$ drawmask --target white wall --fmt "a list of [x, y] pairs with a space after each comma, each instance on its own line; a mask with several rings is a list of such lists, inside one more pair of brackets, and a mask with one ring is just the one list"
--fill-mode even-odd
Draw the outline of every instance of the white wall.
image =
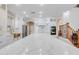
[[16, 16], [15, 19], [15, 32], [19, 32], [22, 33], [22, 27], [23, 21], [22, 17]]
[[[38, 32], [50, 34], [51, 25], [52, 26], [56, 26], [56, 21], [50, 21], [50, 18], [36, 18], [35, 21], [35, 33], [39, 33]], [[44, 26], [44, 28], [41, 28], [40, 25]]]
[[[46, 30], [45, 30], [47, 26], [46, 21], [46, 19], [42, 18], [36, 18], [35, 21], [35, 31], [36, 33], [41, 32], [42, 33], [46, 33]], [[43, 29], [42, 27], [43, 25]]]
[[69, 22], [71, 27], [76, 30], [79, 28], [79, 8], [74, 8], [72, 9], [71, 9], [68, 16], [66, 15], [65, 17], [65, 14], [63, 18], [64, 22], [65, 23]]
[[5, 33], [7, 30], [7, 13], [6, 9], [2, 9], [0, 6], [0, 28], [2, 33]]

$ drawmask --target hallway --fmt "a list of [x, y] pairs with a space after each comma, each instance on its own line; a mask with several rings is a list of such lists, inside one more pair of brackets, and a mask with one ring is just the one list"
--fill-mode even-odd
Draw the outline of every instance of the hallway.
[[1, 18], [0, 23], [0, 55], [67, 55], [67, 54], [71, 55], [75, 55], [79, 54], [79, 22], [78, 24], [79, 20], [78, 21], [79, 17], [79, 8], [78, 6], [79, 4], [42, 4], [44, 5], [38, 4], [0, 4], [0, 20]]

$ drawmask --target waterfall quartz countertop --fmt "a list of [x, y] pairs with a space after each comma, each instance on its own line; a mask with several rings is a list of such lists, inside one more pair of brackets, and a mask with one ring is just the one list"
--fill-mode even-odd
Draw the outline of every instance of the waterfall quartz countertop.
[[72, 45], [65, 42], [61, 40], [60, 40], [54, 36], [52, 36], [47, 34], [39, 33], [35, 33], [37, 34], [32, 34], [28, 36], [13, 43], [1, 49], [0, 50], [0, 55], [41, 55], [39, 54], [44, 55], [58, 55], [69, 54], [73, 55], [72, 54], [76, 55], [74, 54], [79, 54], [79, 49], [73, 46]]

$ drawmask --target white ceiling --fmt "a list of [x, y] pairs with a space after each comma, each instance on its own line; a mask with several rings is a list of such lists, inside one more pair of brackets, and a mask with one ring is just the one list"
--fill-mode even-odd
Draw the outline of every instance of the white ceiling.
[[[8, 9], [17, 14], [17, 15], [24, 16], [23, 11], [26, 11], [26, 15], [29, 15], [30, 16], [38, 17], [40, 14], [39, 14], [40, 11], [42, 11], [43, 13], [41, 13], [43, 15], [43, 17], [58, 17], [58, 16], [61, 16], [63, 12], [67, 11], [68, 10], [72, 9], [74, 6], [76, 6], [75, 4], [45, 4], [45, 5], [40, 5], [40, 4], [21, 4], [21, 5], [18, 5], [16, 6], [16, 4], [10, 4], [8, 5]], [[33, 15], [32, 13], [34, 13]], [[33, 12], [34, 11], [34, 12]], [[35, 12], [35, 13], [34, 12]]]

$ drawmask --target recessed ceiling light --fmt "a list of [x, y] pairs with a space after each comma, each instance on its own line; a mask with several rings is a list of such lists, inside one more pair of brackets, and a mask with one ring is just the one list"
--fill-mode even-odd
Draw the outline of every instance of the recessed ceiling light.
[[43, 14], [43, 12], [41, 11], [39, 11], [39, 14]]
[[44, 15], [39, 15], [39, 17], [42, 17]]
[[25, 10], [24, 12], [23, 10], [23, 14], [26, 14]]
[[67, 11], [63, 13], [63, 16], [68, 17], [70, 13], [70, 11]]
[[16, 4], [16, 6], [20, 6], [20, 4]]
[[40, 4], [40, 6], [44, 6], [44, 4]]

